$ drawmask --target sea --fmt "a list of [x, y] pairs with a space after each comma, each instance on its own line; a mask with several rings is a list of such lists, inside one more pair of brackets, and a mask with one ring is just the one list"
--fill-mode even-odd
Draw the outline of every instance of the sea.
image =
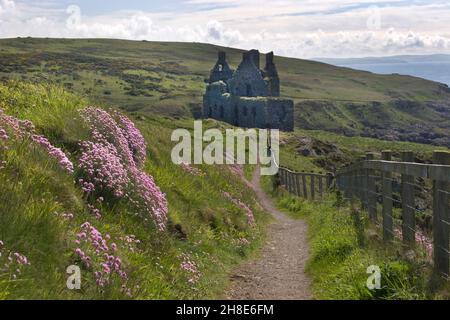
[[338, 66], [347, 67], [354, 69], [362, 70], [380, 74], [393, 74], [395, 73], [405, 75], [410, 75], [446, 84], [450, 87], [450, 62], [401, 62], [397, 63], [393, 62], [388, 62], [384, 63], [373, 63], [375, 64], [365, 63], [337, 64]]

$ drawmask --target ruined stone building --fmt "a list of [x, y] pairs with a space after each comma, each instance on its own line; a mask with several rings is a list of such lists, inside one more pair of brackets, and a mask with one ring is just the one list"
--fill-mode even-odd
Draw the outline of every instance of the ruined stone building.
[[260, 69], [260, 53], [256, 49], [243, 53], [243, 59], [236, 71], [232, 70], [226, 60], [226, 52], [219, 52], [217, 62], [211, 72], [203, 102], [203, 113], [205, 118], [212, 118], [230, 123], [236, 126], [248, 128], [266, 128], [279, 129], [285, 131], [292, 131], [294, 126], [294, 109], [292, 100], [280, 98], [280, 81], [274, 61], [274, 56], [272, 52], [266, 55], [266, 64], [264, 69]]

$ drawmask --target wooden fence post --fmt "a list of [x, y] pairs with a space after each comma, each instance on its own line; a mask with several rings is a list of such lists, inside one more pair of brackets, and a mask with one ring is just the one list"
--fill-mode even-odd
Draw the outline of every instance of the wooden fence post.
[[288, 190], [288, 183], [287, 178], [288, 178], [287, 174], [287, 170], [285, 169], [283, 169], [284, 177], [284, 185], [286, 190]]
[[329, 172], [330, 173], [327, 173], [326, 183], [327, 185], [327, 190], [330, 190], [332, 188], [333, 180], [333, 174]]
[[[376, 183], [374, 174], [374, 170], [370, 169], [366, 169], [367, 191], [367, 204], [369, 215], [371, 221], [374, 222], [377, 220], [377, 202], [376, 187]], [[366, 160], [370, 161], [375, 159], [375, 154], [373, 153], [367, 153], [366, 156]]]
[[350, 183], [349, 181], [350, 191], [350, 195], [352, 207], [353, 208], [355, 207], [357, 194], [357, 174], [356, 170], [353, 169], [350, 173], [351, 174]]
[[[383, 206], [383, 240], [392, 240], [394, 235], [393, 226], [393, 220], [392, 211], [393, 203], [392, 198], [393, 200], [392, 187], [392, 172], [382, 171], [382, 184]], [[382, 152], [382, 160], [389, 161], [392, 159], [392, 152], [387, 150]]]
[[296, 190], [295, 178], [295, 174], [292, 172], [290, 172], [291, 179], [292, 189], [292, 194], [296, 195], [297, 191]]
[[314, 175], [310, 175], [310, 187], [311, 191], [310, 189], [311, 199], [314, 200], [315, 200], [315, 179]]
[[291, 193], [292, 195], [293, 191], [292, 177], [292, 173], [289, 171], [287, 171], [288, 177], [289, 193]]
[[302, 173], [302, 183], [304, 195], [305, 200], [306, 199], [308, 199], [308, 195], [307, 186], [306, 177], [305, 173]]
[[363, 166], [366, 159], [366, 156], [361, 156], [360, 159], [359, 182], [360, 193], [361, 203], [361, 209], [366, 210], [368, 206], [367, 205], [367, 194], [368, 196], [367, 189], [367, 173]]
[[[323, 199], [323, 177], [321, 176], [318, 177], [319, 189], [319, 194], [321, 199]], [[320, 174], [322, 174], [321, 172]]]
[[349, 199], [351, 198], [350, 187], [350, 183], [351, 183], [350, 179], [349, 172], [345, 172], [345, 174], [341, 178], [344, 182], [343, 181], [344, 187], [344, 198], [348, 200]]
[[[434, 250], [434, 264], [435, 270], [446, 277], [449, 277], [449, 225], [450, 221], [449, 206], [449, 199], [450, 183], [446, 181], [433, 181], [433, 228]], [[433, 155], [433, 164], [450, 165], [450, 152], [436, 151]]]
[[[414, 184], [415, 179], [412, 175], [401, 174], [401, 188], [402, 210], [402, 229], [403, 241], [407, 244], [411, 245], [415, 243], [415, 211], [414, 207], [415, 205], [414, 188], [413, 184]], [[414, 155], [412, 151], [406, 151], [401, 153], [401, 158], [402, 162], [414, 162]]]
[[286, 176], [286, 189], [290, 194], [290, 182], [289, 180], [290, 176], [288, 171], [287, 168], [285, 172]]
[[301, 190], [300, 186], [299, 175], [297, 172], [295, 175], [295, 181], [297, 193], [297, 196], [300, 197], [302, 196]]

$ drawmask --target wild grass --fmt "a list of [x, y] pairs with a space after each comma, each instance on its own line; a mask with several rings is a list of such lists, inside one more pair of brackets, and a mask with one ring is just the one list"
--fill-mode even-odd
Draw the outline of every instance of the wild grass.
[[[17, 140], [8, 144], [8, 149], [0, 151], [0, 160], [6, 162], [5, 168], [0, 169], [0, 239], [10, 251], [25, 254], [31, 263], [15, 280], [10, 273], [0, 272], [0, 299], [128, 299], [117, 283], [103, 290], [98, 287], [90, 269], [82, 266], [76, 253], [76, 235], [84, 222], [91, 222], [104, 236], [108, 234], [118, 245], [117, 255], [121, 257], [129, 276], [127, 286], [132, 288], [132, 299], [202, 299], [220, 297], [228, 284], [228, 272], [237, 264], [253, 253], [264, 241], [264, 230], [268, 217], [257, 204], [254, 195], [235, 174], [223, 167], [209, 166], [198, 166], [204, 175], [200, 176], [187, 172], [179, 166], [173, 164], [170, 158], [171, 147], [170, 136], [173, 128], [193, 126], [191, 122], [184, 120], [176, 121], [159, 117], [145, 118], [141, 116], [134, 119], [145, 138], [148, 145], [146, 171], [153, 176], [157, 184], [167, 196], [169, 204], [169, 219], [167, 232], [160, 232], [132, 213], [123, 202], [99, 205], [102, 219], [97, 220], [90, 212], [82, 192], [76, 184], [72, 175], [59, 168], [58, 164], [37, 146], [26, 140]], [[62, 148], [76, 164], [79, 151], [78, 142], [87, 138], [90, 133], [78, 116], [80, 109], [88, 105], [85, 100], [56, 87], [19, 83], [0, 84], [0, 105], [3, 110], [22, 119], [32, 120], [36, 125], [38, 133], [46, 135], [52, 143]], [[66, 286], [66, 267], [76, 264], [82, 267], [82, 290], [69, 290]], [[224, 190], [251, 207], [255, 215], [257, 227], [249, 227], [245, 213], [222, 196]], [[199, 279], [193, 283], [189, 282], [191, 275], [181, 268], [181, 254], [187, 254], [198, 268]], [[134, 250], [130, 250], [122, 239], [128, 235], [133, 235], [141, 241]], [[250, 245], [241, 245], [243, 237], [249, 241]], [[65, 214], [72, 214], [74, 218], [65, 218]]]

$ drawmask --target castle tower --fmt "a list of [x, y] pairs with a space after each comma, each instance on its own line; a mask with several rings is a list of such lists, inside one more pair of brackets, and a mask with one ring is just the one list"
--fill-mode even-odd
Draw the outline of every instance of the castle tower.
[[233, 76], [233, 72], [229, 66], [226, 60], [226, 53], [224, 52], [219, 52], [218, 55], [218, 60], [216, 64], [212, 70], [210, 76], [209, 83], [213, 83], [218, 81], [222, 81], [226, 82], [228, 80]]
[[271, 52], [266, 55], [266, 65], [264, 70], [264, 74], [265, 80], [267, 83], [269, 92], [269, 96], [278, 97], [280, 96], [280, 81], [277, 69], [276, 68], [274, 61], [274, 54], [275, 53]]
[[260, 52], [257, 50], [254, 49], [249, 51], [245, 53], [244, 54], [244, 59], [246, 59], [246, 56], [252, 61], [258, 70], [260, 69]]
[[260, 62], [258, 50], [251, 50], [243, 54], [243, 60], [234, 74], [232, 78], [228, 83], [230, 89], [230, 93], [237, 96], [246, 97], [268, 96], [268, 90], [267, 85], [259, 68]]

